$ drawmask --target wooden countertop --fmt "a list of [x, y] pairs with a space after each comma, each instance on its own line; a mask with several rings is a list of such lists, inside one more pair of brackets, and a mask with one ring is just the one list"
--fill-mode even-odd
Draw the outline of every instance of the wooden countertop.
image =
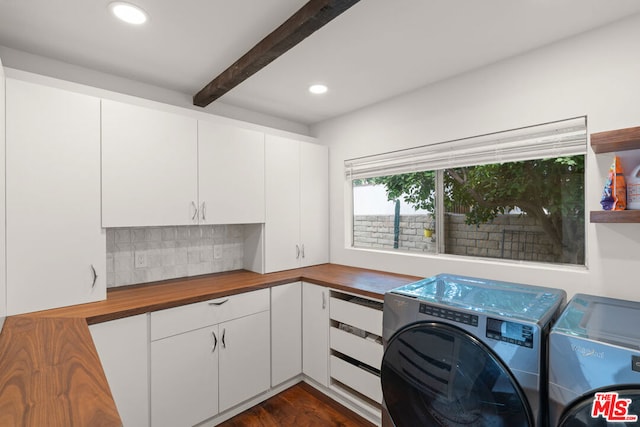
[[420, 279], [414, 276], [401, 275], [332, 264], [316, 266], [261, 275], [243, 270], [120, 288], [109, 289], [105, 301], [26, 314], [7, 318], [0, 338], [0, 427], [9, 426], [122, 426], [121, 422], [87, 325], [177, 306], [269, 287], [301, 280], [369, 297], [381, 299], [386, 291]]

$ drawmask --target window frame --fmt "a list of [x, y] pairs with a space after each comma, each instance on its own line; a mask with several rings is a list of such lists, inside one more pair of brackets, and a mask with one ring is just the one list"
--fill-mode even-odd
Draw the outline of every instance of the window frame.
[[[445, 234], [444, 179], [445, 167], [432, 169], [436, 174], [435, 182], [436, 194], [436, 232], [435, 252], [419, 252], [397, 249], [355, 246], [354, 227], [355, 219], [353, 181], [358, 178], [353, 176], [349, 169], [352, 167], [352, 162], [373, 157], [384, 160], [385, 156], [395, 156], [399, 153], [415, 150], [427, 150], [432, 146], [437, 146], [441, 149], [445, 149], [450, 144], [455, 144], [461, 141], [472, 141], [476, 139], [487, 140], [487, 137], [500, 136], [514, 131], [507, 131], [456, 140], [447, 141], [431, 145], [422, 146], [363, 157], [355, 159], [345, 160], [345, 189], [344, 193], [345, 235], [345, 248], [350, 250], [363, 251], [369, 251], [407, 256], [434, 258], [443, 259], [447, 257], [454, 259], [460, 259], [509, 264], [542, 265], [565, 269], [583, 269], [588, 268], [588, 247], [587, 176], [587, 148], [588, 136], [586, 115], [575, 118], [548, 123], [543, 125], [566, 122], [582, 121], [583, 134], [580, 152], [562, 152], [558, 154], [521, 159], [509, 159], [501, 163], [548, 158], [556, 158], [577, 155], [584, 156], [583, 212], [584, 218], [584, 264], [520, 260], [505, 258], [464, 255], [446, 253], [445, 245], [446, 239]], [[375, 176], [386, 176], [414, 172], [418, 170], [407, 171], [389, 174], [382, 173]], [[529, 127], [514, 129], [518, 132], [528, 129], [533, 129], [540, 125], [527, 126]], [[476, 166], [476, 164], [466, 164], [463, 166]]]

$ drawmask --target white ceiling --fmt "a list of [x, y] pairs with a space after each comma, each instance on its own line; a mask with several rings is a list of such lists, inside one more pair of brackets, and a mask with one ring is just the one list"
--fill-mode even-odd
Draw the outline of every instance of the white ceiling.
[[[353, 7], [217, 101], [305, 124], [313, 124], [420, 87], [609, 23], [640, 12], [640, 2], [635, 0], [362, 0]], [[302, 6], [307, 0], [133, 0], [150, 14], [150, 21], [142, 27], [133, 27], [116, 21], [107, 10], [108, 0], [0, 0], [0, 45], [193, 95]], [[321, 96], [313, 96], [307, 92], [308, 84], [324, 81], [329, 87], [329, 92]]]

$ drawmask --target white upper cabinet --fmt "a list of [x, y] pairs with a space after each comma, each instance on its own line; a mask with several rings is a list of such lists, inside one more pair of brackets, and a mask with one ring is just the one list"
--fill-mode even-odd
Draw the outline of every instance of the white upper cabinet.
[[266, 135], [266, 206], [265, 241], [265, 273], [295, 268], [300, 265], [301, 254], [300, 243], [300, 165], [300, 142], [276, 136]]
[[257, 131], [222, 125], [205, 121], [198, 121], [198, 164], [199, 178], [198, 182], [200, 223], [213, 224], [243, 224], [264, 222], [265, 214], [265, 165], [264, 133]]
[[300, 227], [302, 251], [302, 265], [306, 266], [320, 264], [329, 262], [329, 205], [328, 182], [328, 150], [326, 146], [308, 143], [301, 143], [300, 180], [301, 184], [300, 207]]
[[6, 190], [7, 304], [9, 315], [106, 299], [106, 245], [105, 234], [100, 225], [100, 99], [89, 96], [8, 78], [6, 84]]
[[102, 101], [102, 226], [107, 227], [184, 225], [198, 224], [197, 163], [197, 119], [171, 113], [109, 100]]
[[328, 152], [327, 147], [277, 136], [267, 135], [265, 140], [266, 188], [265, 255], [265, 273], [328, 262]]

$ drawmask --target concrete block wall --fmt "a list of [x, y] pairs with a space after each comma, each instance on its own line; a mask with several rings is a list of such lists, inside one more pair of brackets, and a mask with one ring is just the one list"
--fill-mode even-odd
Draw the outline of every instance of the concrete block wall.
[[[552, 246], [538, 223], [531, 217], [516, 215], [502, 215], [495, 218], [492, 222], [478, 226], [465, 224], [465, 214], [445, 214], [445, 247], [446, 253], [458, 255], [526, 260], [544, 262], [553, 262], [558, 258], [552, 251]], [[354, 246], [365, 248], [394, 249], [394, 215], [359, 215], [354, 217]], [[397, 250], [431, 253], [436, 251], [435, 237], [425, 237], [424, 230], [433, 226], [432, 215], [400, 215], [400, 230]]]

